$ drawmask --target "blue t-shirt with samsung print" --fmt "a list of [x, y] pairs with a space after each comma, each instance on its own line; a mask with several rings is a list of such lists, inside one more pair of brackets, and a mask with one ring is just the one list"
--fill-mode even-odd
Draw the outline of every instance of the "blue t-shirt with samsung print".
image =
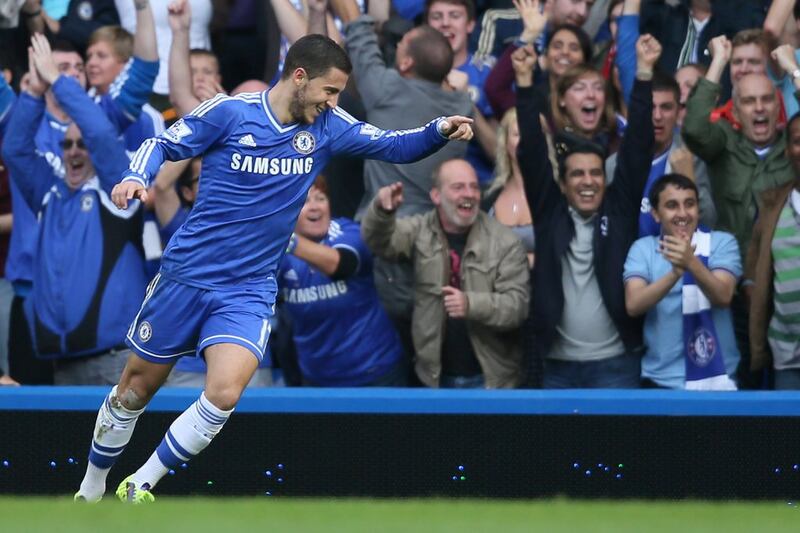
[[384, 376], [398, 365], [403, 355], [398, 335], [379, 301], [373, 279], [372, 256], [361, 238], [359, 225], [348, 219], [341, 218], [331, 221], [328, 232], [321, 244], [335, 248], [347, 249], [358, 257], [358, 270], [347, 279], [333, 280], [294, 255], [286, 255], [281, 264], [278, 279], [286, 310], [290, 313], [294, 323], [293, 335], [298, 357], [298, 363], [304, 378], [314, 385], [327, 386], [358, 386], [372, 382]]
[[275, 276], [310, 185], [332, 156], [340, 153], [402, 163], [416, 161], [434, 152], [448, 141], [438, 131], [439, 118], [419, 128], [397, 131], [383, 130], [356, 120], [339, 107], [324, 110], [312, 124], [280, 124], [269, 106], [268, 91], [257, 93], [245, 93], [232, 97], [221, 94], [201, 104], [159, 136], [145, 141], [134, 156], [124, 178], [148, 185], [166, 159], [175, 161], [203, 155], [199, 192], [190, 216], [171, 239], [162, 257], [161, 276], [200, 288], [215, 290], [233, 287], [276, 291]]

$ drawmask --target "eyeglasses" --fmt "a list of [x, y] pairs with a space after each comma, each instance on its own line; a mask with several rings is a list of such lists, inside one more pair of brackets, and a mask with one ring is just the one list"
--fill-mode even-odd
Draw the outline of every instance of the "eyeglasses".
[[65, 139], [60, 142], [61, 149], [66, 150], [70, 149], [74, 146], [77, 146], [77, 148], [85, 150], [87, 148], [83, 140], [84, 139], [79, 139], [75, 140], [71, 139]]

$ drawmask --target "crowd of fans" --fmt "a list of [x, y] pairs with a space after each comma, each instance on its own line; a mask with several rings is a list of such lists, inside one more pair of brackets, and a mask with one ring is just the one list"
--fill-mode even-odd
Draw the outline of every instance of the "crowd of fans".
[[[307, 33], [323, 33], [340, 42], [351, 58], [354, 73], [338, 105], [365, 124], [360, 133], [379, 137], [385, 129], [408, 129], [440, 116], [472, 116], [475, 135], [470, 143], [453, 143], [431, 156], [410, 165], [336, 157], [312, 186], [278, 273], [280, 296], [271, 329], [270, 352], [250, 386], [271, 386], [278, 366], [283, 384], [313, 386], [419, 386], [457, 388], [544, 388], [800, 389], [800, 1], [775, 0], [269, 0], [13, 0], [0, 8], [0, 136], [0, 384], [115, 384], [130, 352], [123, 342], [127, 331], [145, 346], [151, 330], [128, 331], [166, 243], [187, 218], [204, 176], [200, 159], [164, 164], [145, 200], [119, 211], [108, 196], [141, 143], [158, 135], [181, 139], [183, 117], [220, 92], [256, 100], [279, 76], [287, 46]], [[188, 352], [174, 368], [168, 384], [202, 387], [205, 368], [201, 354]]]

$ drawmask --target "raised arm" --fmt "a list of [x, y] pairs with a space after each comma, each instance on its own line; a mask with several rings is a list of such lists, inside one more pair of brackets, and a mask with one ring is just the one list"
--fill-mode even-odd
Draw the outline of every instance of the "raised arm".
[[169, 92], [170, 100], [180, 117], [185, 115], [200, 104], [200, 100], [193, 94], [190, 61], [190, 38], [191, 10], [188, 0], [175, 0], [168, 5], [168, 21], [172, 34], [172, 38], [169, 55]]
[[150, 0], [133, 0], [134, 6], [136, 13], [136, 32], [134, 36], [133, 51], [134, 56], [146, 61], [159, 61], [154, 19], [150, 4]]
[[537, 60], [533, 45], [529, 44], [516, 50], [511, 56], [517, 87], [517, 117], [520, 139], [518, 150], [518, 159], [524, 183], [525, 192], [533, 220], [545, 220], [548, 212], [554, 209], [564, 201], [561, 193], [553, 177], [553, 169], [549, 158], [547, 141], [541, 125], [539, 108], [533, 85], [533, 70]]
[[403, 202], [403, 186], [400, 181], [380, 189], [366, 211], [362, 220], [361, 231], [362, 237], [372, 253], [386, 260], [395, 262], [411, 260], [415, 241], [423, 222], [423, 215], [417, 215], [398, 220], [396, 216], [397, 210]]
[[32, 51], [29, 51], [29, 79], [26, 89], [22, 92], [10, 114], [7, 131], [2, 144], [2, 157], [10, 172], [10, 176], [19, 189], [25, 201], [34, 213], [39, 211], [44, 196], [56, 179], [51, 168], [43, 156], [35, 150], [35, 135], [45, 111], [44, 94], [48, 85], [38, 77], [34, 65]]
[[642, 35], [636, 45], [638, 66], [629, 108], [629, 122], [618, 153], [618, 161], [613, 184], [609, 187], [609, 192], [621, 201], [609, 204], [610, 209], [619, 209], [619, 214], [637, 216], [650, 170], [655, 141], [652, 120], [652, 78], [654, 69], [661, 53], [661, 44], [651, 35]]
[[712, 52], [713, 58], [705, 77], [699, 80], [695, 88], [687, 101], [687, 109], [682, 129], [682, 134], [685, 141], [690, 150], [708, 163], [717, 158], [725, 149], [726, 137], [721, 123], [712, 123], [710, 117], [719, 97], [721, 89], [719, 80], [729, 60], [731, 52], [731, 44], [725, 36], [719, 36], [711, 40], [709, 46]]
[[337, 15], [345, 24], [345, 46], [353, 65], [353, 73], [358, 91], [362, 98], [367, 109], [375, 108], [387, 95], [386, 87], [398, 83], [400, 75], [394, 68], [387, 68], [374, 29], [374, 23], [370, 16], [358, 16], [358, 9], [353, 0], [333, 0], [332, 4]]
[[624, 101], [629, 105], [637, 67], [636, 50], [636, 44], [640, 36], [639, 32], [641, 0], [624, 0], [622, 16], [617, 20], [617, 36], [616, 40], [617, 52], [615, 63], [619, 71], [619, 78], [623, 94]]
[[281, 32], [291, 44], [292, 44], [308, 33], [308, 22], [305, 16], [295, 8], [289, 0], [270, 0]]

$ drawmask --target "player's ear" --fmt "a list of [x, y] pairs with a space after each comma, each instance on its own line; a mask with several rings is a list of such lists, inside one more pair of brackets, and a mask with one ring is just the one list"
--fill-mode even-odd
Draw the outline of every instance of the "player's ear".
[[304, 68], [298, 66], [293, 73], [292, 78], [299, 87], [308, 81], [308, 75]]

